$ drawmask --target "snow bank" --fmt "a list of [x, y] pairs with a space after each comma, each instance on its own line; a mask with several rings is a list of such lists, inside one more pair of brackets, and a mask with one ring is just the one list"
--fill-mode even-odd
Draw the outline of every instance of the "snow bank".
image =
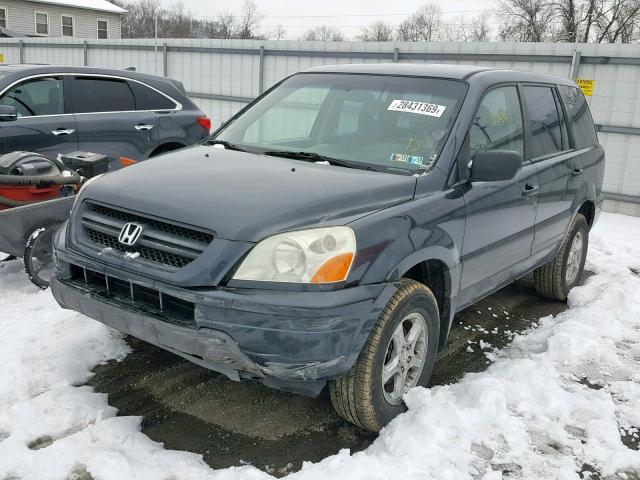
[[[493, 364], [484, 372], [467, 375], [456, 384], [431, 389], [415, 388], [405, 397], [410, 410], [393, 421], [367, 450], [352, 455], [346, 450], [291, 475], [295, 479], [345, 478], [354, 479], [444, 479], [554, 478], [571, 479], [588, 478], [590, 471], [630, 478], [640, 475], [640, 452], [625, 447], [621, 437], [637, 435], [640, 420], [640, 278], [630, 270], [640, 268], [640, 219], [604, 213], [592, 235], [587, 268], [597, 273], [569, 295], [570, 309], [554, 318], [542, 318], [536, 328], [515, 337], [511, 347], [490, 354]], [[117, 417], [103, 395], [77, 385], [86, 380], [95, 364], [126, 355], [127, 347], [117, 334], [86, 318], [57, 308], [49, 294], [27, 286], [16, 261], [0, 269], [0, 478], [41, 479], [65, 479], [72, 473], [88, 471], [95, 479], [259, 479], [271, 477], [250, 466], [212, 472], [196, 454], [166, 450], [140, 432], [139, 418]]]

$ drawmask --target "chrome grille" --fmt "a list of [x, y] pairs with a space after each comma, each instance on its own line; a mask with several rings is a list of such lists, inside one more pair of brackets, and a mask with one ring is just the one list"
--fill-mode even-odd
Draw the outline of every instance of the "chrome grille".
[[[128, 252], [140, 254], [133, 261], [149, 262], [154, 265], [170, 269], [178, 269], [183, 267], [200, 256], [215, 237], [211, 233], [182, 226], [90, 202], [85, 202], [81, 215], [81, 227], [80, 238], [82, 243], [99, 250], [107, 248], [123, 253]], [[129, 222], [136, 222], [144, 227], [142, 235], [135, 246], [129, 248], [119, 243], [118, 237], [123, 226]]]

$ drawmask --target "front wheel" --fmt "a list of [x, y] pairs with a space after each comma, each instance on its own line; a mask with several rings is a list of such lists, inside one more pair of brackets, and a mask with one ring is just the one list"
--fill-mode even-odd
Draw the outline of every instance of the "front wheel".
[[343, 376], [332, 380], [329, 384], [332, 403], [338, 414], [350, 422], [367, 430], [378, 431], [398, 414], [406, 410], [402, 397], [411, 388], [418, 385], [426, 387], [435, 362], [439, 335], [439, 317], [437, 303], [431, 291], [421, 283], [408, 279], [403, 279], [400, 286], [386, 306], [372, 330], [355, 365]]
[[552, 261], [534, 271], [534, 285], [537, 292], [543, 297], [562, 301], [566, 299], [570, 290], [581, 282], [588, 248], [589, 234], [589, 227], [585, 217], [581, 214], [577, 214], [573, 221], [568, 233], [556, 256]]
[[25, 248], [23, 259], [26, 273], [29, 279], [33, 284], [42, 289], [48, 288], [54, 273], [53, 252], [53, 235], [57, 231], [61, 224], [57, 223], [53, 223], [37, 229], [30, 235]]

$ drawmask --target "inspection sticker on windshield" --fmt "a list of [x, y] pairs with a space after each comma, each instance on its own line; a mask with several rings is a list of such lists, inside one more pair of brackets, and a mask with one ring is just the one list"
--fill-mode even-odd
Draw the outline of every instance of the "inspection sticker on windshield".
[[422, 166], [424, 158], [425, 157], [412, 155], [407, 154], [395, 153], [396, 154], [391, 154], [390, 161], [395, 162], [399, 162], [406, 163], [414, 165]]
[[421, 102], [402, 100], [397, 99], [392, 101], [387, 110], [391, 111], [406, 112], [437, 117], [441, 117], [446, 108], [445, 106]]

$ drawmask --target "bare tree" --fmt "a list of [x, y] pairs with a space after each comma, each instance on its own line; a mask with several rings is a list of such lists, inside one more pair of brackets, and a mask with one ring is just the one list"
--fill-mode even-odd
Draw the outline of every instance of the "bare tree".
[[410, 17], [401, 22], [398, 26], [396, 30], [396, 35], [398, 40], [410, 42], [417, 42], [421, 40], [421, 32], [419, 31], [417, 26]]
[[236, 37], [242, 39], [251, 39], [256, 35], [256, 31], [260, 24], [263, 18], [263, 16], [258, 10], [256, 3], [252, 0], [244, 0], [243, 13], [240, 19]]
[[167, 9], [160, 8], [160, 0], [111, 0], [116, 4], [126, 9], [128, 13], [122, 18], [122, 38], [154, 38], [156, 19], [158, 27], [158, 36], [164, 38], [221, 38], [225, 39], [238, 38], [258, 38], [257, 30], [262, 18], [253, 0], [245, 0], [242, 16], [238, 17], [228, 13], [219, 13], [216, 18], [205, 19], [194, 16], [180, 0]]
[[287, 33], [287, 32], [282, 25], [277, 25], [275, 29], [267, 34], [268, 39], [277, 40], [282, 40], [286, 39]]
[[391, 24], [379, 19], [372, 22], [369, 26], [362, 28], [361, 33], [358, 37], [359, 40], [364, 41], [372, 41], [385, 42], [393, 40], [394, 29]]
[[499, 36], [502, 41], [541, 42], [547, 39], [551, 31], [552, 21], [554, 15], [550, 0], [501, 0], [500, 5], [502, 12], [501, 18], [503, 26], [500, 30]]
[[640, 0], [612, 0], [608, 2], [604, 1], [599, 4], [600, 9], [596, 11], [596, 17], [594, 22], [595, 30], [595, 35], [594, 42], [599, 43], [605, 42], [612, 43], [623, 41], [631, 41], [637, 28], [640, 15]]
[[331, 26], [324, 25], [320, 25], [313, 28], [304, 33], [300, 40], [313, 41], [328, 41], [333, 42], [344, 41], [344, 36], [342, 32], [336, 28]]
[[186, 9], [183, 2], [179, 1], [174, 4], [171, 8], [163, 12], [158, 21], [159, 36], [165, 38], [190, 38], [194, 36], [194, 31], [193, 18]]
[[475, 42], [487, 42], [491, 40], [491, 18], [488, 12], [486, 10], [471, 19], [471, 24], [470, 31], [468, 35], [468, 41]]
[[408, 18], [401, 22], [397, 29], [397, 36], [399, 40], [416, 42], [419, 41], [433, 41], [438, 39], [443, 25], [442, 20], [442, 12], [439, 6], [434, 3], [427, 3], [419, 9]]
[[443, 41], [449, 41], [451, 42], [460, 41], [464, 42], [469, 41], [470, 29], [470, 25], [464, 16], [457, 16], [450, 21], [452, 22], [442, 23], [437, 39]]
[[154, 36], [155, 32], [155, 19], [161, 10], [159, 0], [142, 0], [130, 3], [122, 0], [113, 0], [113, 3], [127, 10], [127, 14], [122, 17], [121, 31], [124, 38], [149, 38]]
[[217, 28], [218, 34], [215, 38], [229, 39], [234, 38], [237, 27], [236, 17], [234, 15], [227, 12], [219, 13], [216, 18], [215, 23], [217, 24]]
[[423, 41], [430, 41], [437, 40], [439, 31], [442, 27], [442, 12], [440, 6], [434, 3], [427, 3], [411, 16], [421, 32]]
[[639, 39], [640, 31], [640, 0], [503, 0], [502, 5], [505, 10], [500, 36], [502, 40], [537, 41], [550, 40], [560, 42], [593, 42], [597, 43], [608, 42], [631, 42]]

